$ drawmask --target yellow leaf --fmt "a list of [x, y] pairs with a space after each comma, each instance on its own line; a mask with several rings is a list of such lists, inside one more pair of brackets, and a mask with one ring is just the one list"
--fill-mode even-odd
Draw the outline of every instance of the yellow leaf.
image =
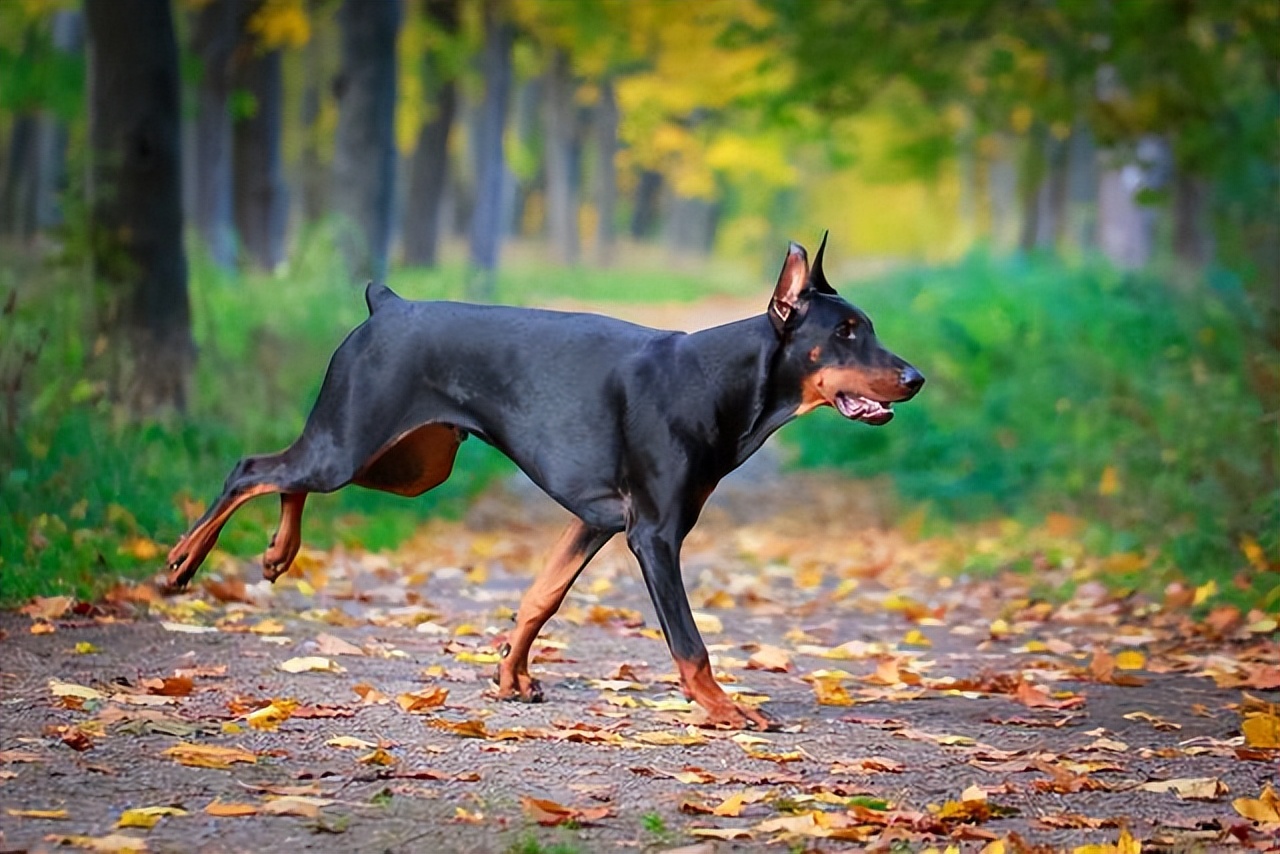
[[1246, 744], [1251, 747], [1267, 749], [1280, 749], [1280, 717], [1272, 713], [1261, 713], [1247, 715], [1240, 726], [1245, 739]]
[[379, 747], [369, 753], [360, 757], [357, 761], [362, 764], [385, 766], [395, 765], [396, 761], [395, 757], [383, 748]]
[[262, 635], [274, 635], [283, 633], [286, 630], [284, 624], [277, 619], [268, 618], [259, 622], [250, 628], [250, 632]]
[[57, 845], [70, 846], [103, 854], [130, 854], [147, 851], [148, 847], [146, 839], [118, 833], [114, 833], [103, 837], [95, 837], [79, 835], [70, 835], [66, 836], [54, 835], [46, 836], [45, 841], [52, 842]]
[[171, 806], [154, 806], [129, 809], [124, 811], [116, 823], [116, 827], [121, 828], [133, 827], [147, 829], [154, 827], [161, 818], [168, 816], [183, 816], [188, 814], [186, 810]]
[[286, 795], [268, 801], [259, 808], [260, 813], [266, 815], [276, 815], [295, 816], [307, 818], [318, 818], [321, 808], [333, 804], [332, 800], [320, 798], [292, 795]]
[[644, 732], [636, 733], [631, 736], [634, 740], [653, 745], [691, 745], [707, 743], [706, 737], [696, 730], [689, 729], [683, 732], [663, 731]]
[[456, 654], [455, 657], [460, 662], [485, 665], [498, 663], [501, 659], [499, 653], [495, 651], [464, 651]]
[[788, 652], [778, 647], [769, 645], [763, 645], [748, 658], [747, 669], [757, 669], [775, 672], [785, 672], [791, 669], [792, 663]]
[[1247, 534], [1241, 537], [1240, 546], [1242, 552], [1250, 564], [1258, 571], [1264, 572], [1270, 569], [1270, 565], [1262, 548], [1254, 537]]
[[1102, 496], [1109, 496], [1117, 494], [1121, 491], [1121, 483], [1115, 466], [1108, 465], [1104, 470], [1100, 479], [1098, 487], [1098, 494]]
[[283, 722], [291, 717], [294, 710], [298, 705], [298, 701], [291, 699], [274, 699], [270, 705], [252, 712], [245, 716], [246, 723], [253, 728], [264, 731], [275, 731]]
[[819, 705], [848, 706], [853, 705], [855, 701], [840, 682], [834, 679], [813, 679], [812, 684]]
[[1193, 600], [1193, 605], [1199, 606], [1216, 595], [1218, 591], [1218, 586], [1216, 580], [1210, 580], [1210, 581], [1196, 588]]
[[1229, 792], [1228, 786], [1219, 779], [1210, 777], [1201, 778], [1181, 778], [1159, 781], [1154, 781], [1143, 784], [1137, 787], [1142, 790], [1160, 793], [1172, 793], [1183, 799], [1214, 800]]
[[210, 745], [203, 745], [186, 742], [181, 743], [162, 751], [162, 755], [170, 757], [179, 763], [187, 766], [220, 769], [227, 769], [234, 763], [256, 764], [257, 758], [256, 754], [240, 748], [229, 748]]
[[75, 653], [79, 655], [96, 654], [102, 651], [100, 648], [90, 642], [82, 641], [75, 644]]
[[1146, 659], [1145, 654], [1137, 650], [1126, 650], [1119, 653], [1115, 656], [1115, 666], [1121, 670], [1140, 670], [1144, 668], [1146, 663]]
[[918, 629], [911, 629], [903, 636], [902, 644], [910, 646], [929, 647], [933, 646], [931, 640]]
[[10, 808], [5, 811], [11, 817], [44, 819], [47, 820], [61, 820], [69, 818], [69, 813], [64, 809], [51, 810], [29, 809], [18, 809]]
[[1280, 797], [1273, 788], [1271, 784], [1266, 783], [1258, 799], [1240, 798], [1233, 801], [1232, 806], [1242, 816], [1264, 825], [1280, 825]]

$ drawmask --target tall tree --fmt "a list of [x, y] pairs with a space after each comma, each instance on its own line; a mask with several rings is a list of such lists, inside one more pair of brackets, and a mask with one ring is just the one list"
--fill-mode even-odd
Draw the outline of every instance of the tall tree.
[[506, 16], [505, 6], [497, 0], [485, 0], [483, 5], [484, 39], [481, 67], [485, 90], [478, 117], [475, 146], [477, 180], [470, 232], [470, 257], [474, 270], [469, 295], [477, 299], [493, 299], [501, 240], [506, 220], [504, 213], [504, 189], [506, 170], [503, 149], [503, 137], [513, 77], [512, 56], [515, 29]]
[[358, 279], [385, 277], [393, 219], [396, 158], [394, 119], [396, 99], [396, 39], [401, 20], [401, 0], [344, 0], [338, 16], [342, 34], [342, 66], [336, 88], [339, 104], [339, 117], [334, 151], [333, 198], [335, 211], [344, 219], [343, 251], [352, 272]]
[[408, 189], [402, 221], [402, 237], [405, 262], [427, 266], [435, 266], [443, 223], [442, 218], [448, 171], [448, 143], [457, 110], [457, 94], [456, 71], [444, 60], [442, 46], [458, 36], [460, 13], [458, 0], [425, 0], [425, 12], [441, 43], [428, 50], [423, 62], [423, 74], [432, 112], [420, 131], [411, 163]]
[[97, 283], [99, 321], [109, 343], [113, 395], [136, 412], [149, 412], [171, 406], [183, 409], [194, 355], [187, 285], [187, 268], [182, 239], [179, 60], [169, 0], [85, 0], [89, 54], [90, 233], [93, 274]]
[[597, 212], [595, 254], [597, 265], [608, 266], [612, 260], [616, 235], [615, 219], [617, 202], [617, 168], [616, 163], [619, 146], [618, 138], [620, 118], [612, 81], [606, 78], [600, 85], [600, 96], [594, 114], [594, 127], [597, 158], [595, 180], [595, 204]]
[[579, 203], [581, 126], [576, 96], [577, 82], [574, 78], [567, 49], [554, 48], [545, 75], [545, 148], [548, 232], [554, 257], [561, 264], [576, 264], [579, 258]]
[[199, 64], [194, 129], [194, 156], [196, 161], [193, 210], [196, 228], [215, 264], [225, 268], [235, 266], [236, 244], [233, 196], [233, 160], [234, 138], [230, 99], [233, 86], [232, 59], [242, 40], [245, 22], [260, 0], [212, 0], [198, 8], [192, 27], [191, 45]]
[[259, 268], [273, 270], [284, 262], [288, 206], [281, 149], [283, 90], [281, 51], [247, 43], [236, 65], [235, 78], [237, 89], [248, 96], [247, 114], [236, 118], [233, 139], [234, 209], [237, 234], [246, 257]]

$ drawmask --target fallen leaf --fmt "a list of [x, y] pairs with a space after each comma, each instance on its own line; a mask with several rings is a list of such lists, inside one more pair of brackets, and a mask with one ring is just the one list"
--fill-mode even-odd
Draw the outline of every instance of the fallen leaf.
[[187, 696], [191, 693], [194, 687], [193, 679], [188, 676], [176, 676], [164, 678], [145, 679], [140, 682], [141, 686], [146, 689], [149, 694], [171, 697]]
[[346, 749], [373, 749], [379, 746], [375, 743], [352, 736], [334, 736], [324, 743], [328, 746]]
[[92, 688], [51, 678], [48, 682], [49, 689], [55, 697], [75, 697], [85, 700], [101, 700], [106, 697], [103, 693]]
[[279, 665], [280, 670], [294, 674], [306, 672], [321, 672], [344, 673], [345, 669], [329, 658], [318, 656], [302, 656], [289, 659]]
[[789, 672], [793, 666], [788, 652], [781, 648], [769, 645], [762, 645], [748, 658], [747, 669], [754, 669], [772, 672]]
[[359, 656], [365, 656], [365, 651], [359, 647], [337, 636], [323, 632], [314, 639], [319, 653], [324, 656], [342, 655]]
[[258, 805], [249, 803], [224, 802], [216, 800], [204, 807], [204, 813], [218, 817], [244, 817], [256, 815], [259, 811]]
[[48, 820], [62, 820], [70, 817], [66, 809], [47, 810], [35, 809], [20, 809], [10, 808], [5, 810], [10, 817], [43, 819]]
[[542, 826], [554, 826], [572, 822], [578, 825], [588, 825], [612, 814], [612, 807], [606, 806], [579, 808], [565, 806], [553, 801], [525, 796], [521, 796], [521, 801], [525, 814]]
[[259, 809], [260, 814], [266, 815], [289, 816], [296, 816], [306, 818], [315, 818], [319, 817], [321, 809], [335, 802], [329, 799], [301, 796], [281, 796], [265, 802]]
[[103, 854], [131, 854], [131, 852], [147, 852], [148, 848], [146, 839], [117, 833], [101, 837], [94, 837], [78, 835], [61, 836], [57, 835], [50, 835], [45, 837], [45, 841], [52, 842], [58, 845], [70, 846]]
[[359, 757], [357, 761], [362, 764], [372, 765], [387, 766], [394, 765], [397, 761], [395, 757], [382, 747], [377, 747], [375, 750], [363, 756]]
[[172, 816], [184, 816], [188, 814], [186, 810], [171, 806], [154, 806], [128, 809], [122, 813], [116, 824], [116, 828], [126, 828], [133, 827], [147, 829], [154, 827], [163, 817]]
[[21, 613], [33, 619], [46, 620], [52, 620], [60, 618], [70, 610], [75, 603], [74, 597], [66, 596], [55, 596], [51, 597], [35, 597], [20, 609]]
[[291, 699], [273, 699], [269, 705], [251, 712], [245, 716], [246, 723], [253, 728], [262, 731], [276, 731], [284, 721], [289, 719], [298, 705], [298, 701]]
[[256, 764], [258, 755], [243, 749], [182, 742], [161, 752], [165, 755], [184, 765], [217, 769], [229, 769], [233, 763]]
[[1215, 800], [1229, 792], [1227, 785], [1219, 779], [1210, 777], [1200, 778], [1181, 778], [1147, 782], [1137, 787], [1141, 790], [1162, 793], [1172, 792], [1182, 799]]
[[1241, 729], [1247, 745], [1254, 748], [1275, 749], [1280, 749], [1280, 715], [1273, 713], [1248, 714], [1241, 723]]
[[1273, 825], [1280, 825], [1280, 797], [1270, 783], [1266, 783], [1258, 799], [1242, 798], [1235, 799], [1231, 804], [1237, 813], [1244, 817], [1261, 824], [1269, 828]]
[[432, 709], [438, 708], [444, 704], [449, 694], [449, 689], [437, 686], [433, 686], [415, 692], [399, 694], [395, 700], [403, 711], [416, 714], [424, 713]]
[[818, 704], [822, 705], [843, 706], [852, 706], [855, 701], [838, 679], [813, 679], [811, 684], [815, 693]]

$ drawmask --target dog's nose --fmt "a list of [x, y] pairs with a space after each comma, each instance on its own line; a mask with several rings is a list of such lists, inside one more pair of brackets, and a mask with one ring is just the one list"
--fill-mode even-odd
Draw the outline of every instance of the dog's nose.
[[925, 378], [917, 369], [912, 366], [907, 366], [902, 371], [900, 377], [900, 383], [914, 395], [925, 383]]

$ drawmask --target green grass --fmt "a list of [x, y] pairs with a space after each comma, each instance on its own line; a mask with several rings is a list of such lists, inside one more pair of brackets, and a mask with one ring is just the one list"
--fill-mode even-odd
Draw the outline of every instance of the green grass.
[[975, 255], [950, 267], [903, 271], [842, 292], [872, 315], [881, 341], [921, 369], [928, 381], [918, 399], [898, 407], [896, 420], [882, 429], [850, 424], [827, 410], [790, 425], [783, 436], [797, 448], [799, 466], [835, 467], [861, 476], [889, 475], [901, 499], [927, 508], [934, 520], [973, 520], [996, 516], [1035, 517], [1056, 511], [1090, 521], [1083, 534], [1100, 553], [1159, 548], [1158, 572], [1182, 575], [1198, 583], [1215, 577], [1223, 587], [1237, 574], [1249, 585], [1242, 599], [1257, 603], [1272, 594], [1280, 577], [1251, 566], [1240, 547], [1242, 538], [1254, 537], [1273, 561], [1280, 552], [1280, 490], [1275, 473], [1278, 432], [1274, 400], [1267, 412], [1249, 371], [1264, 360], [1276, 371], [1276, 354], [1256, 341], [1248, 300], [1230, 276], [1209, 277], [1194, 293], [1181, 293], [1150, 277], [1122, 274], [1103, 266]]

